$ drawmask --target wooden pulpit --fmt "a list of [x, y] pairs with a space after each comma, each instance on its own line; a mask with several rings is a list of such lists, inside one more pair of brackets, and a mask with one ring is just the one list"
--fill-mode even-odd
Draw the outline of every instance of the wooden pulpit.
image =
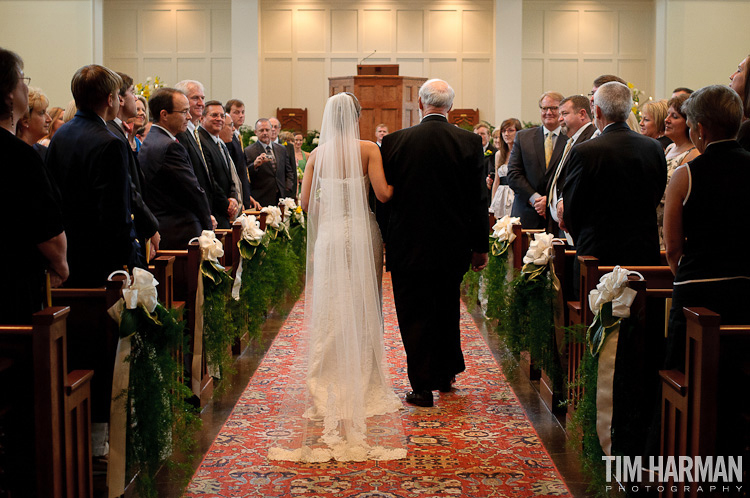
[[386, 124], [391, 132], [414, 125], [419, 122], [418, 93], [420, 87], [425, 82], [426, 78], [395, 75], [386, 73], [393, 72], [393, 65], [387, 65], [387, 68], [377, 71], [377, 66], [372, 66], [376, 69], [362, 71], [359, 67], [358, 72], [372, 73], [353, 76], [329, 77], [329, 96], [344, 91], [353, 93], [359, 100], [362, 110], [360, 121], [360, 139], [375, 141], [375, 129], [378, 124], [382, 123]]

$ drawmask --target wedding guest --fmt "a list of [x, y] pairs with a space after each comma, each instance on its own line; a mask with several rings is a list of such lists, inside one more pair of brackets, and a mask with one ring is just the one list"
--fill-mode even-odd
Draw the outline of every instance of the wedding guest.
[[730, 77], [730, 87], [737, 92], [743, 103], [743, 121], [738, 132], [737, 140], [743, 148], [750, 151], [750, 87], [747, 83], [750, 72], [750, 55], [740, 62], [736, 71]]
[[64, 122], [63, 117], [64, 109], [60, 107], [53, 107], [48, 110], [51, 120], [48, 135], [38, 142], [43, 146], [48, 147], [50, 139], [59, 128]]
[[0, 169], [4, 178], [0, 185], [0, 210], [8, 220], [13, 220], [12, 240], [0, 246], [0, 257], [5, 263], [3, 271], [3, 283], [0, 287], [0, 324], [29, 324], [33, 313], [42, 309], [44, 301], [45, 271], [49, 274], [51, 286], [58, 286], [67, 279], [69, 272], [66, 258], [67, 242], [62, 220], [62, 216], [42, 161], [30, 146], [15, 136], [17, 122], [28, 108], [28, 78], [23, 75], [23, 62], [17, 54], [0, 47], [0, 145]]
[[[688, 97], [685, 93], [669, 99], [667, 116], [665, 120], [665, 136], [671, 139], [674, 143], [669, 146], [665, 149], [665, 153], [667, 164], [667, 181], [668, 183], [675, 169], [681, 165], [686, 163], [699, 155], [698, 151], [691, 141], [689, 134], [690, 131], [687, 125], [686, 116], [682, 109], [684, 103]], [[660, 246], [664, 250], [663, 231], [663, 218], [665, 197], [663, 197], [657, 209], [657, 217], [659, 229]]]
[[685, 87], [678, 87], [674, 89], [671, 97], [673, 98], [678, 96], [681, 95], [688, 97], [693, 93], [693, 90], [689, 88]]
[[494, 147], [499, 151], [502, 146], [502, 137], [500, 128], [499, 127], [494, 129], [491, 136], [492, 136], [492, 142]]
[[692, 139], [701, 155], [675, 170], [667, 190], [664, 220], [664, 232], [668, 262], [675, 276], [672, 304], [669, 320], [665, 368], [684, 368], [686, 322], [682, 307], [696, 306], [705, 307], [721, 315], [721, 324], [750, 323], [750, 309], [747, 305], [750, 294], [750, 258], [733, 256], [727, 251], [727, 242], [710, 236], [705, 229], [710, 226], [711, 233], [730, 234], [732, 247], [745, 248], [750, 244], [750, 221], [747, 216], [716, 216], [707, 206], [721, 206], [728, 213], [747, 213], [746, 187], [750, 182], [750, 154], [734, 140], [743, 115], [743, 105], [736, 93], [722, 85], [713, 85], [698, 90], [683, 104], [682, 109], [687, 115]]
[[309, 153], [305, 151], [301, 148], [304, 141], [304, 136], [301, 132], [294, 133], [294, 141], [293, 141], [295, 156], [295, 161], [297, 169], [298, 181], [299, 187], [301, 190], [301, 185], [305, 168], [309, 155]]
[[474, 126], [473, 131], [481, 137], [484, 157], [484, 160], [486, 167], [488, 188], [491, 188], [491, 179], [494, 179], [495, 173], [495, 154], [497, 150], [492, 143], [490, 136], [490, 130], [488, 125], [484, 123], [480, 123]]
[[92, 64], [80, 68], [72, 78], [71, 88], [78, 110], [75, 117], [54, 135], [47, 154], [47, 165], [55, 177], [61, 193], [63, 217], [68, 239], [68, 259], [71, 274], [67, 284], [72, 287], [101, 287], [112, 271], [135, 267], [146, 267], [135, 230], [130, 203], [131, 195], [128, 168], [128, 146], [107, 129], [106, 122], [115, 118], [120, 108], [119, 91], [123, 81], [115, 72], [103, 66]]
[[246, 209], [250, 208], [254, 205], [255, 201], [250, 194], [250, 186], [249, 179], [240, 132], [240, 127], [245, 123], [245, 107], [243, 102], [238, 99], [231, 99], [225, 103], [225, 113], [231, 119], [232, 127], [232, 133], [229, 140], [224, 139], [226, 146], [235, 165], [242, 187], [242, 197], [243, 203]]
[[137, 132], [138, 130], [146, 125], [148, 121], [147, 100], [144, 96], [138, 95], [135, 102], [136, 108], [136, 115], [126, 121], [127, 126], [128, 142], [132, 150], [137, 154], [140, 150], [142, 143], [142, 139], [138, 137]]
[[38, 88], [29, 87], [28, 92], [28, 106], [26, 111], [17, 124], [16, 136], [31, 146], [40, 156], [43, 162], [46, 156], [47, 147], [37, 143], [49, 133], [49, 127], [52, 121], [50, 116], [47, 111], [49, 101], [45, 94]]
[[501, 141], [497, 146], [498, 151], [495, 155], [495, 171], [494, 180], [492, 184], [492, 200], [489, 209], [491, 215], [490, 226], [494, 226], [494, 220], [499, 219], [506, 215], [510, 216], [514, 198], [514, 194], [508, 183], [507, 172], [508, 174], [508, 162], [512, 151], [515, 138], [517, 132], [523, 129], [521, 122], [515, 118], [508, 118], [502, 122], [500, 126], [493, 131], [493, 138], [496, 133], [501, 137]]
[[656, 101], [648, 101], [641, 105], [641, 113], [642, 117], [639, 123], [640, 129], [640, 133], [655, 139], [659, 141], [664, 149], [673, 142], [672, 140], [665, 136], [665, 125], [664, 120], [666, 119], [668, 109], [667, 100], [663, 100]]
[[68, 103], [63, 113], [63, 122], [66, 123], [72, 120], [75, 116], [77, 112], [77, 106], [76, 108], [75, 98]]
[[385, 123], [381, 123], [376, 126], [375, 132], [376, 144], [380, 147], [382, 146], [382, 142], [383, 138], [389, 133], [389, 129]]

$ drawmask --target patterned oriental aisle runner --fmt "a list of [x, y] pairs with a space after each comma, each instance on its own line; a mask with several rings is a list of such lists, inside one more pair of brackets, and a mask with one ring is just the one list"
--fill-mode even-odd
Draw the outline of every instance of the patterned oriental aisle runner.
[[[284, 390], [280, 384], [291, 362], [296, 334], [300, 333], [304, 312], [304, 295], [295, 306], [194, 476], [185, 495], [191, 497], [285, 497], [293, 496], [342, 497], [502, 497], [571, 496], [478, 330], [463, 305], [461, 318], [462, 340], [467, 370], [459, 376], [453, 392], [436, 396], [434, 408], [417, 408], [405, 403], [401, 414], [408, 445], [407, 459], [391, 461], [304, 463], [269, 461], [266, 453], [276, 437], [274, 416], [279, 411]], [[395, 390], [402, 397], [409, 388], [406, 373], [406, 361], [400, 338], [393, 299], [390, 274], [385, 273], [383, 285], [386, 359]]]

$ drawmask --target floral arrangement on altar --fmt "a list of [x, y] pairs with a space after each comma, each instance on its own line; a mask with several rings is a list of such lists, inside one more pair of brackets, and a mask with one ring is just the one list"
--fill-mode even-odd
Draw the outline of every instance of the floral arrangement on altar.
[[153, 80], [148, 76], [145, 83], [139, 83], [135, 85], [135, 94], [139, 96], [141, 95], [148, 99], [149, 99], [151, 94], [159, 88], [166, 86], [160, 79], [157, 75]]
[[317, 147], [319, 143], [320, 135], [319, 131], [315, 130], [311, 130], [305, 135], [303, 143], [301, 147], [302, 151], [311, 152]]
[[637, 88], [635, 88], [633, 84], [627, 81], [627, 87], [631, 90], [632, 96], [633, 106], [631, 109], [639, 121], [640, 121], [642, 117], [640, 112], [639, 105], [640, 99], [643, 92]]

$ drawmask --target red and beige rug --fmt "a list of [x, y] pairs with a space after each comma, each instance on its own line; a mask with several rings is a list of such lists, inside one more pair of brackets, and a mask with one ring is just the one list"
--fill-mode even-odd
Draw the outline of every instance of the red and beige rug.
[[[436, 396], [434, 408], [417, 408], [405, 403], [402, 418], [408, 445], [408, 457], [403, 460], [312, 464], [269, 461], [266, 456], [276, 428], [272, 416], [279, 410], [283, 387], [278, 384], [294, 353], [295, 334], [299, 332], [304, 314], [304, 295], [293, 309], [227, 421], [201, 463], [185, 494], [190, 497], [280, 497], [299, 496], [375, 498], [442, 497], [502, 497], [571, 496], [472, 319], [464, 307], [461, 318], [462, 340], [467, 369], [459, 378], [452, 393]], [[401, 397], [409, 389], [404, 354], [398, 330], [390, 279], [386, 273], [383, 286], [386, 354], [395, 389]]]

